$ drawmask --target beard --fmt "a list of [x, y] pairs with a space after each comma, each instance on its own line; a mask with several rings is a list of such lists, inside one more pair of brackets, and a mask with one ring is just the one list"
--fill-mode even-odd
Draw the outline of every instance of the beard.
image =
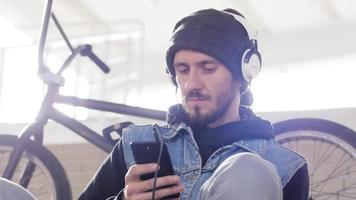
[[[221, 92], [216, 96], [216, 102], [215, 109], [207, 113], [202, 113], [202, 107], [196, 105], [191, 108], [188, 108], [187, 102], [189, 98], [193, 97], [202, 98], [209, 100], [213, 100], [211, 96], [202, 94], [200, 91], [190, 91], [184, 99], [183, 104], [184, 113], [186, 118], [191, 125], [196, 126], [203, 126], [212, 123], [216, 121], [224, 115], [227, 111], [232, 102], [235, 98], [238, 92], [237, 84], [231, 83], [228, 89]], [[238, 110], [235, 111], [238, 112]]]

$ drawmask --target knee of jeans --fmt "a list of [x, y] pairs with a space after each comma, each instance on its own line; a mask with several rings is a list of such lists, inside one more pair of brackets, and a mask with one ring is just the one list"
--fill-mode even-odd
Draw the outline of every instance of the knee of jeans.
[[238, 166], [252, 166], [257, 165], [268, 166], [273, 165], [273, 164], [257, 155], [252, 153], [246, 152], [241, 153], [235, 154], [226, 159], [224, 162], [228, 162], [231, 164], [238, 164]]
[[226, 162], [230, 169], [229, 171], [244, 173], [245, 176], [263, 176], [267, 175], [272, 176], [278, 176], [275, 166], [270, 162], [253, 153], [243, 152], [245, 153], [239, 153], [231, 156], [223, 162]]

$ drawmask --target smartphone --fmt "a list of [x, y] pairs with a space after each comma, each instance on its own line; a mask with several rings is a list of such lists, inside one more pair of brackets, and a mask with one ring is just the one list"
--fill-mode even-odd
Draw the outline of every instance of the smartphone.
[[[160, 150], [160, 143], [156, 142], [153, 142], [141, 141], [139, 142], [133, 142], [130, 144], [133, 154], [135, 160], [137, 164], [156, 163], [158, 160], [158, 158]], [[158, 177], [160, 177], [170, 175], [174, 175], [174, 173], [170, 158], [165, 144], [163, 144], [163, 146], [161, 158], [159, 165], [160, 167], [158, 173]], [[145, 180], [150, 179], [154, 177], [154, 173], [150, 173], [150, 174], [141, 175], [140, 179]], [[171, 195], [167, 197], [163, 198], [164, 199], [178, 198], [180, 194], [178, 192], [177, 194]]]

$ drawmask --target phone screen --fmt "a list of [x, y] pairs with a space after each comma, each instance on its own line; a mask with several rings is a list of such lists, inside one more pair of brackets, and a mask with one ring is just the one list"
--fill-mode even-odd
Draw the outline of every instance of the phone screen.
[[[159, 160], [158, 159], [160, 148], [160, 143], [154, 142], [134, 142], [130, 144], [133, 154], [135, 160], [137, 164], [155, 163]], [[174, 175], [174, 173], [170, 158], [166, 147], [164, 143], [160, 162], [159, 164], [160, 166], [158, 176], [159, 177], [170, 175]], [[139, 177], [143, 180], [145, 180], [150, 179], [154, 177], [154, 173], [149, 173], [151, 174], [146, 174]], [[163, 199], [177, 198], [179, 197], [179, 193], [178, 193], [165, 198]]]
[[[131, 143], [131, 147], [133, 154], [135, 160], [137, 164], [155, 163], [159, 160], [158, 159], [160, 148], [160, 144], [156, 142], [133, 142], [135, 143]], [[160, 167], [158, 175], [159, 177], [161, 176], [174, 175], [174, 172], [166, 146], [163, 143], [163, 149], [161, 158], [160, 163], [159, 162]], [[142, 180], [146, 180], [154, 177], [154, 173], [150, 173], [152, 174], [143, 175], [141, 178]]]

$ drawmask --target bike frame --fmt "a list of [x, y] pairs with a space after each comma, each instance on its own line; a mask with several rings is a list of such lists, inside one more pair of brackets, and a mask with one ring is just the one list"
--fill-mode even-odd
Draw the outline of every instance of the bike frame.
[[35, 122], [25, 127], [19, 135], [18, 142], [10, 156], [9, 162], [3, 174], [4, 178], [10, 179], [12, 176], [15, 168], [23, 150], [23, 147], [27, 141], [33, 137], [33, 140], [41, 144], [43, 143], [44, 127], [48, 121], [50, 119], [64, 126], [106, 152], [110, 152], [113, 146], [111, 142], [106, 139], [101, 135], [80, 122], [64, 114], [53, 106], [54, 103], [59, 103], [83, 107], [95, 110], [117, 113], [118, 114], [124, 114], [153, 119], [164, 120], [166, 113], [162, 111], [130, 106], [122, 104], [113, 103], [89, 99], [83, 99], [71, 96], [57, 95], [58, 88], [51, 86], [48, 89]]
[[35, 122], [25, 127], [19, 135], [18, 142], [10, 156], [9, 162], [3, 174], [3, 178], [11, 179], [19, 159], [23, 150], [23, 147], [27, 141], [33, 137], [33, 140], [41, 144], [43, 143], [44, 126], [46, 125], [49, 119], [59, 123], [85, 139], [96, 146], [108, 153], [112, 150], [113, 146], [111, 142], [106, 139], [101, 135], [80, 122], [64, 114], [53, 106], [54, 103], [60, 103], [70, 105], [83, 107], [95, 110], [110, 112], [120, 114], [124, 114], [147, 118], [161, 120], [165, 119], [166, 112], [143, 108], [108, 102], [90, 99], [83, 99], [71, 96], [58, 95], [58, 86], [54, 85], [50, 85], [44, 98]]

